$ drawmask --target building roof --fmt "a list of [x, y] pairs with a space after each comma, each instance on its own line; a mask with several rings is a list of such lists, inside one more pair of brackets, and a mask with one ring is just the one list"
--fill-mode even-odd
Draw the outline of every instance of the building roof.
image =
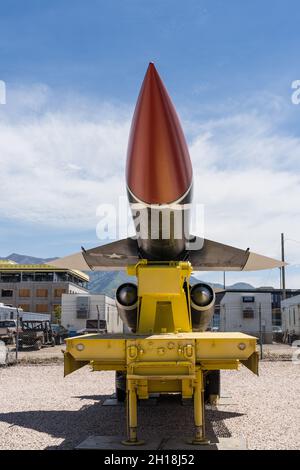
[[80, 278], [84, 281], [89, 281], [89, 276], [81, 271], [73, 269], [69, 269], [57, 268], [53, 266], [45, 264], [16, 264], [11, 263], [6, 260], [0, 260], [0, 272], [8, 272], [12, 273], [25, 272], [23, 271], [30, 272], [65, 272], [70, 273]]
[[[284, 289], [279, 288], [267, 287], [261, 287], [263, 288], [243, 289], [225, 289], [225, 292], [229, 292], [234, 293], [234, 292], [241, 293], [245, 293], [243, 292], [250, 293], [282, 293]], [[300, 294], [300, 288], [298, 289], [286, 289], [286, 293]]]
[[283, 307], [287, 307], [291, 306], [298, 305], [300, 304], [300, 294], [295, 296], [294, 296], [287, 299], [281, 301], [281, 306]]

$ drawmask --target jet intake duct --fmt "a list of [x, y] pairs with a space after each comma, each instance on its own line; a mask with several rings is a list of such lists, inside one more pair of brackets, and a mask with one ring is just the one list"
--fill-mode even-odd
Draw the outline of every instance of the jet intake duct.
[[209, 324], [214, 312], [215, 294], [213, 290], [209, 285], [202, 283], [198, 283], [190, 287], [190, 293], [191, 305], [192, 327], [193, 331], [205, 331]]
[[130, 328], [132, 332], [136, 332], [137, 322], [138, 299], [137, 290], [137, 286], [132, 283], [124, 283], [117, 288], [116, 295], [116, 303], [118, 312], [120, 317], [124, 323]]

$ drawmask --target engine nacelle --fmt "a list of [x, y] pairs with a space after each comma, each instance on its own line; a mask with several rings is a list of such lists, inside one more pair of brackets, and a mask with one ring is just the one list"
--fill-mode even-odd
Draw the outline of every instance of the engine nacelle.
[[191, 308], [192, 326], [193, 331], [205, 331], [207, 328], [210, 322], [214, 312], [215, 297], [215, 293], [213, 289], [207, 284], [203, 283], [198, 283], [191, 286], [190, 291]]
[[123, 322], [130, 328], [132, 332], [135, 332], [137, 327], [137, 319], [138, 301], [137, 286], [132, 283], [124, 283], [117, 288], [116, 295], [116, 304], [119, 315]]

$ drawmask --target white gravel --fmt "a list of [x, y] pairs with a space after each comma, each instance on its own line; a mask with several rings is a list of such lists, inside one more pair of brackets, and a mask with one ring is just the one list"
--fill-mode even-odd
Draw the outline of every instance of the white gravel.
[[[63, 379], [63, 365], [38, 366], [20, 366], [0, 369], [0, 449], [39, 449], [72, 448], [91, 434], [108, 435], [125, 434], [125, 407], [103, 407], [100, 403], [114, 392], [114, 372], [92, 372], [86, 367]], [[250, 449], [300, 449], [300, 366], [287, 362], [267, 362], [260, 365], [261, 376], [257, 377], [244, 368], [239, 371], [222, 371], [222, 395], [229, 398], [229, 404], [220, 407], [218, 411], [206, 410], [208, 437], [215, 441], [220, 437], [246, 437]], [[190, 437], [193, 433], [193, 411], [191, 406], [183, 406], [165, 398], [163, 403], [153, 407], [139, 407], [140, 436], [149, 439], [159, 436], [164, 437]]]

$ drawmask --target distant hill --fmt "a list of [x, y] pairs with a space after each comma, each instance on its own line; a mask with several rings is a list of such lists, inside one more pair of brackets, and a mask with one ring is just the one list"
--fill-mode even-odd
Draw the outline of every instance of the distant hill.
[[[121, 283], [128, 282], [133, 282], [134, 278], [131, 276], [129, 276], [123, 271], [97, 272], [89, 272], [90, 279], [89, 286], [89, 290], [93, 293], [105, 293], [110, 296], [114, 297], [116, 290]], [[241, 290], [243, 289], [247, 290], [255, 288], [251, 284], [240, 282], [234, 284], [226, 287], [228, 289]], [[208, 283], [214, 288], [219, 289], [223, 289], [223, 285], [218, 283]], [[202, 281], [194, 276], [191, 276], [190, 280], [191, 284], [194, 284]]]
[[[116, 290], [120, 284], [127, 282], [131, 282], [135, 279], [131, 276], [128, 276], [125, 271], [98, 271], [96, 272], [88, 272], [90, 279], [89, 285], [88, 287], [91, 293], [103, 293], [114, 298]], [[57, 258], [41, 258], [18, 254], [17, 253], [13, 253], [8, 256], [0, 259], [14, 261], [19, 264], [44, 264]], [[234, 289], [239, 290], [244, 289], [246, 290], [255, 288], [251, 284], [240, 282], [227, 286], [227, 289]], [[212, 287], [222, 289], [223, 285], [219, 283], [209, 283]], [[191, 276], [191, 284], [192, 284], [202, 281], [194, 276]]]
[[239, 282], [227, 287], [227, 289], [236, 290], [244, 290], [255, 289], [255, 287], [250, 284], [242, 282]]
[[10, 260], [14, 261], [19, 264], [44, 264], [57, 258], [53, 257], [55, 258], [45, 258], [47, 259], [42, 258], [34, 257], [26, 255], [16, 254], [18, 253], [13, 253], [4, 258], [0, 257], [0, 259], [5, 260]]

